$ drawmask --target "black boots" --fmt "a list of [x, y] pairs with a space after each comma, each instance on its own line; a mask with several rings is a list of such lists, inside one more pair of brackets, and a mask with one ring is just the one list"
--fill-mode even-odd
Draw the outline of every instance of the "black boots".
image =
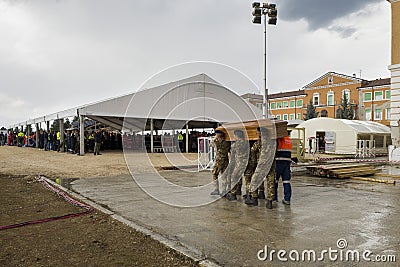
[[227, 193], [226, 195], [226, 199], [228, 199], [230, 201], [237, 200], [236, 194], [232, 193]]
[[268, 209], [272, 209], [273, 208], [272, 205], [272, 200], [266, 200], [266, 208]]
[[245, 204], [249, 206], [258, 206], [258, 198], [255, 198], [250, 195], [248, 195], [245, 200]]
[[220, 194], [218, 189], [216, 189], [209, 194], [211, 195], [219, 195]]

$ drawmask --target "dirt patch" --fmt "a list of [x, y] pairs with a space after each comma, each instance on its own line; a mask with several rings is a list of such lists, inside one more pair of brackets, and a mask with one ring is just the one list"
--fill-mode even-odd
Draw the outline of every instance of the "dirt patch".
[[[78, 156], [73, 154], [50, 151], [44, 151], [33, 148], [25, 148], [2, 146], [0, 148], [0, 174], [11, 176], [17, 176], [29, 174], [37, 175], [39, 174], [53, 178], [80, 178], [103, 177], [125, 175], [129, 173], [122, 151], [105, 151], [99, 156], [95, 156], [91, 153], [84, 156]], [[167, 158], [164, 153], [155, 153], [153, 154], [148, 154], [155, 168], [166, 167], [174, 165]], [[141, 168], [141, 158], [148, 156], [143, 153], [133, 154], [137, 159], [134, 167]], [[192, 154], [183, 154], [184, 157], [193, 161], [197, 159], [197, 153]], [[181, 160], [176, 163], [180, 165]]]
[[[88, 215], [5, 230], [0, 232], [0, 266], [199, 266], [195, 262], [143, 234], [138, 232], [100, 212], [94, 212]], [[83, 209], [73, 206], [62, 199], [52, 192], [46, 189], [32, 177], [18, 178], [0, 177], [0, 225], [1, 226], [73, 213], [82, 212]]]

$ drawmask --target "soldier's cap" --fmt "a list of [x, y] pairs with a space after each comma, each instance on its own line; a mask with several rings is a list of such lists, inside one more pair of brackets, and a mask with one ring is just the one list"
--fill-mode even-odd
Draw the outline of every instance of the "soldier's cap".
[[240, 138], [244, 138], [244, 132], [242, 130], [238, 129], [234, 131], [234, 135], [238, 136]]
[[216, 130], [215, 133], [216, 134], [220, 134], [224, 135], [224, 132], [220, 130]]

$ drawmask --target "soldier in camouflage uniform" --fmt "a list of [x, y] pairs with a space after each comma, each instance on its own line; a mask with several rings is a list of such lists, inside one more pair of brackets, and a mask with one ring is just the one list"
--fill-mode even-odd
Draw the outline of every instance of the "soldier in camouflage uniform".
[[[270, 209], [272, 208], [272, 201], [274, 197], [275, 168], [275, 159], [276, 141], [270, 137], [272, 137], [269, 130], [265, 128], [258, 128], [259, 132], [261, 136], [261, 145], [260, 154], [257, 166], [251, 179], [250, 188], [250, 196], [246, 199], [245, 204], [252, 206], [258, 206], [259, 187], [261, 187], [260, 192], [263, 188], [263, 184], [266, 176], [267, 188], [267, 198], [266, 207]], [[266, 170], [268, 170], [268, 174], [266, 175]]]
[[216, 150], [216, 155], [215, 162], [214, 164], [212, 173], [214, 186], [214, 191], [211, 192], [211, 195], [220, 195], [218, 178], [219, 174], [223, 174], [227, 167], [229, 163], [229, 159], [228, 155], [230, 148], [230, 143], [225, 140], [225, 136], [223, 132], [219, 130], [215, 131], [216, 135], [215, 139], [212, 143]]
[[224, 174], [227, 178], [226, 182], [228, 182], [224, 188], [226, 192], [231, 191], [225, 196], [229, 200], [237, 200], [236, 194], [238, 191], [238, 184], [241, 179], [246, 168], [248, 162], [249, 150], [249, 146], [248, 142], [245, 138], [244, 132], [241, 130], [235, 130], [234, 133], [236, 140], [232, 146], [231, 153], [231, 162], [229, 165], [228, 169]]
[[261, 135], [259, 135], [259, 139], [253, 144], [250, 150], [249, 161], [245, 171], [244, 174], [245, 185], [246, 191], [245, 197], [248, 198], [250, 195], [250, 189], [251, 177], [252, 177], [257, 166], [258, 161], [260, 153], [261, 143]]

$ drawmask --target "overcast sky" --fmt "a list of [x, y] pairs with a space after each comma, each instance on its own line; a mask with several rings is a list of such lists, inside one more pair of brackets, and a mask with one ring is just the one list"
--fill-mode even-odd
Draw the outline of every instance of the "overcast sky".
[[[0, 126], [18, 122], [76, 106], [135, 91], [149, 78], [162, 70], [178, 64], [198, 61], [219, 63], [190, 64], [192, 72], [204, 72], [239, 93], [256, 92], [263, 87], [263, 26], [252, 24], [252, 1], [240, 0], [151, 0], [57, 0], [0, 0]], [[278, 26], [268, 26], [268, 85], [271, 93], [299, 89], [327, 71], [333, 71], [350, 75], [354, 73], [368, 79], [389, 77], [390, 51], [390, 4], [383, 0], [276, 0], [279, 14]], [[246, 75], [252, 82], [245, 81]]]

